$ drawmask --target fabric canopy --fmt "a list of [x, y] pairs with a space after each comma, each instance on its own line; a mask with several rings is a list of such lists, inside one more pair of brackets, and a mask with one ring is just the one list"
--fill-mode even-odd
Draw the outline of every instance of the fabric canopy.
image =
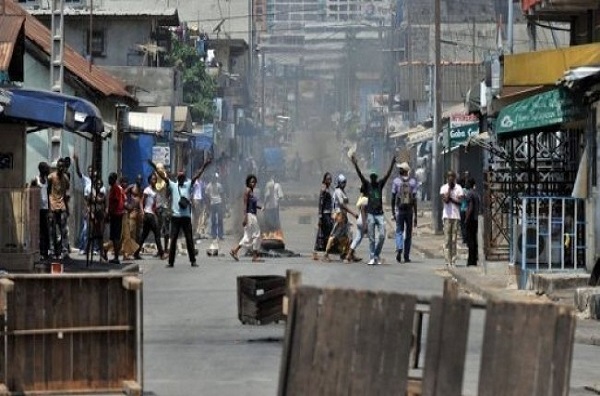
[[55, 127], [74, 132], [83, 132], [93, 134], [101, 134], [104, 130], [104, 126], [100, 112], [96, 106], [84, 99], [48, 91], [16, 88], [10, 88], [3, 91], [8, 98], [8, 103], [3, 106], [4, 110], [0, 112], [0, 120], [5, 119], [20, 121], [24, 121], [29, 124], [40, 127]]
[[499, 138], [514, 137], [532, 132], [544, 130], [575, 121], [584, 119], [586, 115], [584, 107], [578, 102], [578, 98], [563, 88], [555, 88], [555, 89], [535, 95], [517, 102], [505, 107], [501, 110], [495, 123], [495, 132]]

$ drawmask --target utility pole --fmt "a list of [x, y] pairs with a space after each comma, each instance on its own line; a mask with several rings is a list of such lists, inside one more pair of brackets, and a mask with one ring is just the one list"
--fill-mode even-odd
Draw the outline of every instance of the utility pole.
[[[63, 93], [64, 69], [64, 64], [63, 60], [64, 54], [64, 0], [52, 0], [51, 3], [51, 41], [50, 64], [50, 86], [52, 92]], [[62, 130], [59, 128], [53, 128], [49, 130], [50, 149], [49, 156], [50, 161], [55, 162], [61, 155], [61, 150]]]
[[414, 128], [415, 120], [414, 114], [413, 81], [413, 66], [412, 43], [412, 37], [411, 18], [410, 7], [406, 7], [406, 19], [407, 23], [406, 38], [406, 56], [408, 65], [408, 96], [409, 126]]
[[266, 54], [264, 51], [261, 51], [260, 58], [261, 56], [261, 66], [260, 64], [261, 72], [261, 119], [260, 117], [261, 123], [261, 134], [264, 133], [265, 127], [265, 115], [266, 111], [265, 102], [265, 86], [266, 64], [265, 60]]
[[441, 132], [442, 101], [441, 90], [440, 70], [441, 62], [441, 9], [440, 0], [434, 0], [435, 50], [434, 75], [434, 84], [435, 88], [434, 95], [434, 116], [432, 146], [432, 179], [431, 190], [432, 212], [432, 228], [435, 233], [441, 232], [442, 228], [441, 219], [441, 205], [439, 191], [441, 183], [440, 179], [439, 158], [440, 153], [439, 146], [438, 137]]

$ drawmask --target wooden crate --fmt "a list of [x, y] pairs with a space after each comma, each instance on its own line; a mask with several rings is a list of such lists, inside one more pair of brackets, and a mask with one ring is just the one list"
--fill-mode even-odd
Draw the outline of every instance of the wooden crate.
[[125, 388], [129, 394], [138, 394], [142, 380], [142, 281], [130, 273], [121, 273], [44, 275], [40, 274], [14, 275], [0, 279], [0, 292], [5, 298], [5, 308], [0, 316], [5, 325], [0, 338], [0, 377], [11, 395], [24, 394], [83, 394], [87, 393], [122, 394]]
[[282, 276], [271, 276], [241, 276], [237, 278], [238, 304], [238, 318], [244, 324], [265, 324], [278, 321], [284, 319], [283, 310], [283, 299], [286, 293], [286, 278]]

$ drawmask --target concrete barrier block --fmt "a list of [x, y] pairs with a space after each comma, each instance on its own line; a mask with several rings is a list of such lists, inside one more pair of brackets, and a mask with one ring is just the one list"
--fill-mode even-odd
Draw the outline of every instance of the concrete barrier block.
[[584, 312], [588, 313], [591, 319], [600, 319], [600, 287], [582, 287], [576, 289], [574, 298], [575, 305], [580, 312]]
[[569, 273], [561, 272], [559, 273], [531, 273], [528, 277], [528, 289], [536, 291], [537, 294], [549, 294], [555, 291], [565, 289], [575, 289], [575, 288], [587, 286], [589, 275], [585, 273]]

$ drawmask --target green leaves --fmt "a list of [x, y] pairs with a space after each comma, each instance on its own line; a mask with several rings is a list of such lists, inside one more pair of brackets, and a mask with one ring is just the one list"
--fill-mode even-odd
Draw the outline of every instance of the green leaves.
[[185, 104], [189, 105], [193, 121], [201, 123], [212, 122], [215, 110], [213, 101], [217, 87], [215, 79], [207, 73], [206, 66], [204, 62], [197, 52], [194, 46], [181, 42], [175, 37], [173, 37], [173, 44], [171, 52], [167, 58], [170, 66], [177, 66], [181, 74], [183, 94], [183, 100]]

